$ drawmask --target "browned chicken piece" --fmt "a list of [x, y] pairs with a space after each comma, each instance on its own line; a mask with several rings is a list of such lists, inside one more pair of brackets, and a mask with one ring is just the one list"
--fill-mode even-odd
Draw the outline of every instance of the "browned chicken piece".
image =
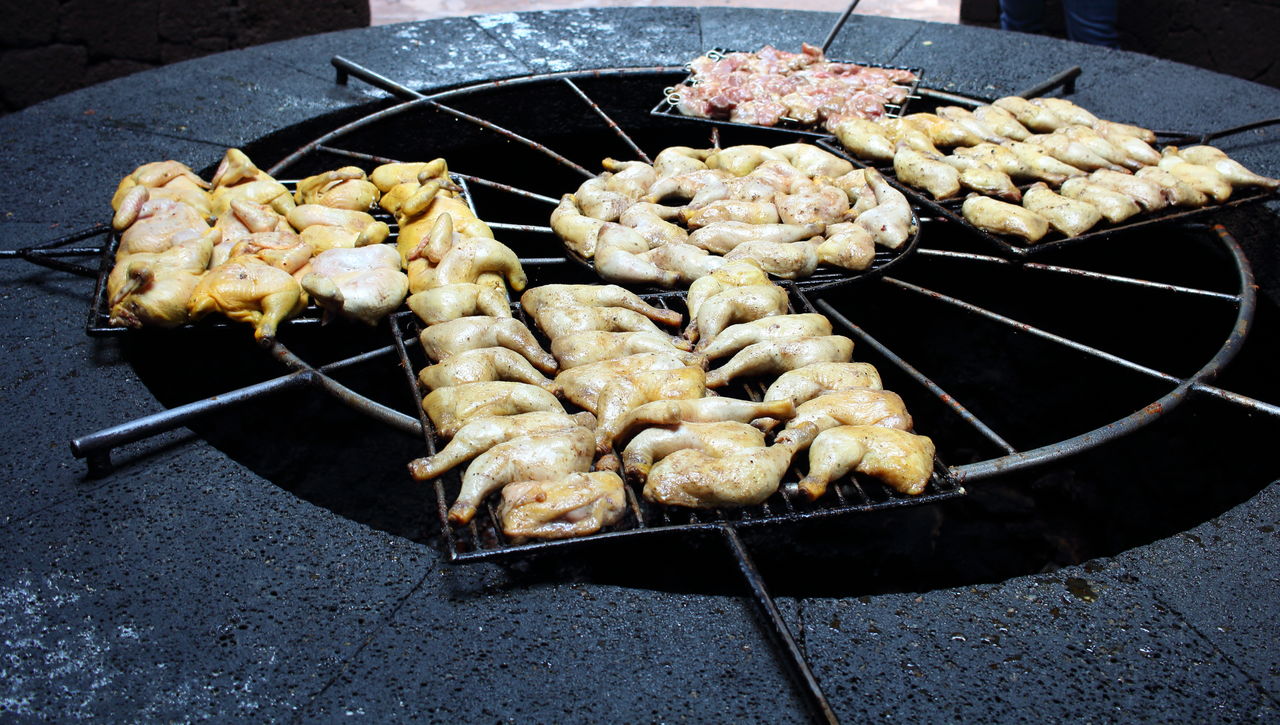
[[815, 436], [822, 431], [842, 425], [861, 425], [910, 430], [912, 426], [912, 419], [899, 395], [891, 391], [854, 388], [847, 390], [827, 392], [797, 406], [795, 416], [788, 422], [785, 430], [778, 435], [778, 439], [795, 442], [802, 447], [809, 445]]
[[1048, 134], [1036, 134], [1028, 137], [1024, 143], [1037, 147], [1049, 155], [1070, 166], [1087, 171], [1102, 169], [1123, 170], [1123, 166], [1111, 162], [1096, 153], [1087, 146], [1073, 139], [1065, 133], [1057, 132]]
[[116, 254], [116, 260], [140, 252], [159, 253], [177, 244], [204, 237], [212, 230], [201, 214], [189, 205], [166, 198], [151, 199], [149, 189], [138, 185], [127, 194], [125, 200], [113, 220], [113, 228], [122, 231]]
[[521, 305], [527, 313], [536, 317], [543, 308], [552, 307], [618, 307], [637, 312], [661, 324], [678, 325], [683, 320], [678, 312], [652, 306], [630, 291], [616, 285], [585, 284], [581, 285], [551, 284], [528, 289], [521, 297]]
[[764, 434], [748, 424], [737, 422], [686, 422], [671, 428], [649, 428], [641, 431], [632, 438], [622, 453], [622, 463], [625, 474], [633, 480], [644, 481], [655, 463], [679, 450], [696, 450], [712, 457], [719, 457], [741, 453], [749, 449], [765, 447]]
[[434, 456], [416, 459], [409, 464], [410, 473], [416, 480], [423, 481], [438, 477], [500, 443], [523, 436], [561, 434], [579, 427], [594, 429], [596, 419], [589, 413], [568, 414], [559, 412], [530, 412], [512, 415], [480, 417], [469, 420], [459, 428], [447, 445]]
[[1153, 181], [1130, 174], [1117, 172], [1103, 169], [1093, 172], [1087, 177], [1088, 181], [1097, 185], [1126, 195], [1135, 200], [1143, 210], [1154, 211], [1167, 207], [1170, 202], [1162, 186]]
[[663, 149], [654, 159], [654, 169], [659, 179], [677, 175], [700, 169], [707, 168], [705, 161], [714, 149], [695, 149], [684, 146], [675, 146]]
[[701, 302], [691, 317], [690, 329], [686, 331], [686, 337], [692, 340], [701, 338], [705, 344], [714, 338], [729, 325], [787, 313], [789, 300], [786, 290], [772, 283], [729, 287]]
[[555, 396], [540, 387], [525, 383], [505, 381], [491, 381], [438, 388], [425, 396], [422, 405], [437, 432], [442, 436], [451, 437], [463, 426], [476, 419], [488, 416], [512, 416], [524, 413], [539, 412], [565, 413], [564, 409]]
[[876, 244], [892, 249], [896, 249], [906, 242], [916, 230], [910, 206], [905, 196], [886, 181], [881, 174], [873, 169], [866, 169], [865, 174], [868, 184], [875, 194], [877, 206], [859, 215], [855, 222], [869, 233]]
[[643, 404], [660, 400], [684, 400], [701, 398], [706, 395], [705, 370], [699, 366], [690, 366], [673, 370], [651, 371], [616, 378], [606, 383], [597, 397], [595, 413], [598, 420], [596, 431], [598, 452], [602, 454], [608, 452], [612, 446], [613, 439], [627, 414]]
[[1213, 168], [1190, 162], [1180, 156], [1177, 147], [1170, 146], [1164, 148], [1158, 167], [1168, 172], [1193, 188], [1205, 194], [1216, 202], [1226, 201], [1231, 196], [1232, 184], [1223, 175]]
[[784, 155], [768, 147], [756, 145], [736, 145], [717, 150], [710, 154], [706, 159], [706, 166], [713, 169], [723, 169], [736, 176], [745, 176], [763, 163], [770, 161], [789, 161]]
[[547, 337], [552, 340], [579, 332], [596, 331], [618, 332], [639, 331], [664, 332], [651, 320], [642, 314], [622, 308], [610, 307], [543, 307], [530, 316]]
[[535, 480], [556, 480], [574, 473], [584, 473], [590, 470], [593, 461], [592, 430], [582, 427], [576, 427], [564, 433], [520, 437], [497, 444], [475, 458], [463, 475], [460, 493], [449, 511], [449, 520], [456, 524], [467, 524], [474, 516], [477, 508], [489, 494], [512, 482]]
[[1074, 125], [1056, 132], [1064, 135], [1073, 141], [1080, 143], [1094, 153], [1111, 163], [1132, 170], [1140, 169], [1147, 164], [1140, 160], [1132, 157], [1123, 149], [1113, 144], [1094, 130], [1086, 126]]
[[373, 325], [400, 306], [408, 291], [408, 278], [400, 269], [398, 252], [388, 245], [372, 245], [353, 249], [330, 249], [316, 256], [311, 263], [311, 271], [301, 278], [301, 285], [327, 313], [340, 315]]
[[[745, 177], [717, 178], [704, 185], [688, 203], [685, 208], [696, 210], [718, 201], [731, 200], [764, 203], [773, 202], [780, 190], [776, 178], [766, 174], [761, 168]], [[722, 173], [709, 171], [703, 173]]]
[[[447, 178], [447, 164], [444, 159], [438, 158], [428, 162], [391, 163], [378, 166], [369, 175], [369, 180], [383, 193], [387, 193], [398, 185], [406, 183], [424, 183], [426, 179], [437, 178]], [[419, 181], [420, 177], [424, 180]]]
[[786, 401], [798, 406], [826, 393], [860, 389], [879, 390], [884, 389], [876, 367], [868, 363], [839, 362], [813, 364], [789, 371], [778, 377], [768, 388], [764, 397], [765, 402]]
[[1049, 223], [1045, 218], [1022, 207], [982, 196], [972, 195], [964, 201], [961, 212], [967, 221], [980, 229], [996, 234], [1016, 236], [1033, 243], [1044, 237], [1049, 232]]
[[895, 144], [885, 129], [873, 121], [862, 119], [844, 119], [835, 124], [832, 131], [840, 141], [843, 147], [861, 159], [877, 161], [891, 161], [895, 153]]
[[1198, 191], [1168, 172], [1155, 166], [1149, 166], [1134, 172], [1134, 177], [1154, 182], [1160, 185], [1169, 201], [1176, 206], [1190, 208], [1198, 208], [1208, 204], [1208, 196], [1202, 192]]
[[1090, 182], [1086, 178], [1071, 178], [1063, 183], [1058, 192], [1062, 196], [1088, 203], [1097, 209], [1109, 222], [1118, 223], [1139, 213], [1140, 209], [1136, 202], [1128, 196]]
[[457, 353], [436, 364], [423, 368], [419, 374], [419, 380], [428, 390], [471, 383], [497, 381], [513, 381], [537, 385], [554, 394], [561, 392], [559, 386], [544, 376], [519, 353], [504, 347], [489, 347], [469, 350]]
[[581, 213], [588, 217], [608, 222], [617, 222], [621, 215], [631, 204], [632, 200], [625, 195], [608, 189], [607, 182], [612, 175], [607, 173], [584, 181], [572, 195]]
[[705, 338], [694, 348], [711, 360], [732, 355], [749, 345], [768, 340], [773, 340], [830, 335], [832, 331], [831, 323], [824, 315], [816, 313], [800, 314], [783, 314], [728, 326], [713, 338]]
[[1024, 142], [1010, 142], [1003, 145], [1013, 153], [1019, 162], [1027, 171], [1027, 176], [1045, 181], [1051, 184], [1061, 183], [1065, 179], [1078, 176], [1083, 176], [1086, 172], [1081, 169], [1060, 160], [1036, 145]]
[[602, 391], [613, 381], [632, 377], [646, 372], [675, 370], [689, 366], [689, 355], [684, 353], [660, 352], [634, 354], [590, 363], [561, 371], [555, 381], [565, 398], [584, 409], [592, 411], [597, 410], [599, 397]]
[[771, 202], [759, 202], [725, 199], [708, 204], [698, 209], [682, 211], [681, 216], [687, 227], [692, 230], [717, 222], [726, 221], [739, 221], [754, 224], [772, 224], [779, 223], [781, 219], [776, 205]]
[[120, 181], [112, 200], [112, 210], [117, 212], [130, 191], [136, 187], [143, 187], [147, 189], [151, 198], [166, 198], [192, 206], [203, 218], [212, 216], [210, 198], [207, 190], [211, 185], [198, 177], [188, 166], [176, 161], [169, 160], [144, 164]]
[[173, 327], [186, 323], [189, 318], [187, 303], [206, 268], [210, 258], [216, 233], [211, 231], [203, 237], [186, 240], [158, 253], [136, 253], [121, 259], [113, 268], [107, 280], [107, 298], [110, 311], [109, 325], [138, 328], [145, 326]]
[[683, 423], [746, 422], [762, 421], [775, 422], [789, 419], [795, 415], [795, 406], [786, 401], [758, 402], [721, 397], [704, 397], [695, 399], [663, 400], [646, 403], [630, 411], [619, 424], [614, 437], [615, 445], [625, 446], [632, 436], [651, 426], [671, 426]]
[[782, 222], [788, 224], [832, 224], [846, 219], [850, 209], [849, 199], [844, 191], [825, 181], [821, 183], [809, 182], [795, 186], [791, 194], [777, 194], [774, 202]]
[[556, 360], [541, 348], [534, 336], [523, 323], [512, 318], [474, 316], [461, 318], [430, 326], [420, 334], [419, 339], [427, 356], [436, 361], [442, 361], [455, 354], [471, 349], [494, 347], [504, 347], [518, 352], [537, 368], [547, 374], [553, 374], [557, 369]]
[[909, 495], [918, 495], [924, 492], [932, 474], [935, 449], [931, 438], [885, 427], [853, 425], [832, 428], [818, 435], [809, 448], [809, 474], [800, 481], [800, 490], [812, 500], [824, 495], [830, 483], [854, 471], [880, 480], [897, 492]]
[[973, 156], [951, 155], [943, 158], [943, 162], [958, 170], [960, 184], [964, 187], [982, 194], [1013, 202], [1021, 201], [1021, 192], [1008, 174]]
[[[717, 196], [725, 194], [719, 198], [727, 198], [727, 189], [723, 189], [723, 182], [736, 177], [726, 171], [701, 167], [678, 174], [658, 178], [650, 187], [647, 194], [639, 199], [643, 202], [657, 203], [665, 199], [679, 199], [692, 200], [702, 196], [707, 189], [718, 188]], [[704, 205], [710, 200], [705, 200], [699, 206]]]
[[1018, 120], [1014, 115], [1005, 109], [991, 105], [981, 105], [973, 110], [974, 117], [997, 134], [1006, 138], [1021, 141], [1031, 134]]
[[363, 170], [354, 166], [348, 166], [302, 179], [298, 182], [295, 194], [296, 204], [316, 204], [329, 207], [357, 211], [367, 211], [375, 206], [380, 198], [380, 191], [368, 178]]
[[815, 145], [803, 143], [793, 143], [774, 147], [773, 151], [781, 155], [793, 166], [809, 176], [825, 176], [831, 178], [835, 178], [848, 173], [854, 168], [852, 163]]
[[233, 258], [209, 271], [194, 288], [188, 303], [188, 310], [192, 320], [199, 320], [211, 312], [219, 312], [233, 320], [254, 325], [256, 339], [262, 342], [273, 341], [280, 322], [301, 312], [306, 302], [302, 287], [292, 275], [253, 256], [243, 256]]
[[465, 237], [458, 239], [434, 268], [430, 268], [420, 277], [414, 292], [418, 292], [432, 287], [463, 283], [476, 283], [483, 274], [490, 273], [501, 275], [513, 291], [520, 292], [527, 286], [527, 278], [516, 254], [509, 247], [491, 238], [479, 237]]
[[[1127, 132], [1122, 125], [1100, 121], [1093, 126], [1092, 130], [1128, 156], [1132, 160], [1148, 166], [1158, 164], [1161, 154], [1146, 141]], [[1150, 137], [1154, 140], [1154, 134]]]
[[798, 449], [791, 444], [777, 444], [764, 448], [752, 448], [716, 457], [697, 450], [687, 449], [674, 452], [652, 467], [643, 490], [646, 499], [660, 504], [699, 508], [755, 505], [763, 502], [777, 490]]
[[687, 364], [696, 364], [702, 360], [701, 356], [684, 352], [691, 346], [664, 333], [644, 332], [612, 332], [590, 331], [577, 333], [558, 338], [551, 343], [551, 353], [564, 370], [595, 362], [646, 352], [684, 353]]
[[239, 149], [228, 149], [212, 180], [211, 205], [214, 216], [221, 216], [229, 210], [232, 201], [240, 199], [270, 206], [281, 214], [287, 214], [295, 205], [292, 195], [282, 184], [260, 169]]
[[936, 147], [971, 146], [982, 142], [982, 138], [955, 121], [945, 118], [933, 113], [914, 113], [902, 117], [903, 122], [909, 124], [917, 130], [927, 135], [930, 142]]
[[504, 534], [517, 543], [530, 539], [559, 539], [593, 534], [621, 520], [626, 513], [627, 499], [624, 483], [618, 475], [609, 470], [587, 473], [575, 473], [553, 481], [527, 481], [508, 484], [502, 489], [502, 500], [498, 508], [498, 517]]
[[1096, 207], [1083, 201], [1067, 198], [1052, 191], [1044, 183], [1040, 182], [1033, 185], [1024, 195], [1023, 207], [1044, 218], [1056, 229], [1067, 237], [1075, 237], [1089, 230], [1101, 221], [1103, 215]]
[[1235, 187], [1259, 186], [1272, 189], [1280, 188], [1280, 180], [1262, 176], [1251, 171], [1238, 162], [1232, 159], [1219, 148], [1204, 145], [1181, 148], [1176, 152], [1178, 156], [1188, 162], [1212, 169], [1219, 174]]
[[898, 149], [905, 148], [912, 150], [927, 158], [935, 159], [940, 158], [943, 154], [934, 144], [929, 134], [913, 123], [902, 119], [885, 119], [880, 121], [895, 143], [895, 157]]
[[689, 233], [678, 225], [666, 220], [679, 217], [679, 209], [645, 202], [639, 202], [630, 205], [620, 216], [619, 223], [634, 230], [642, 236], [651, 248], [668, 244], [688, 242]]
[[823, 233], [824, 224], [773, 224], [761, 225], [732, 221], [726, 221], [712, 224], [701, 228], [689, 235], [688, 242], [716, 254], [724, 254], [731, 251], [740, 244], [757, 241], [780, 243], [797, 242]]
[[338, 209], [312, 204], [303, 204], [289, 211], [287, 218], [290, 224], [297, 229], [304, 240], [315, 249], [317, 253], [336, 248], [350, 248], [383, 243], [390, 234], [389, 226], [365, 212]]
[[720, 368], [707, 372], [707, 387], [722, 387], [738, 377], [778, 374], [818, 362], [850, 362], [854, 341], [842, 336], [823, 336], [785, 340], [772, 340], [753, 344], [740, 351]]
[[997, 143], [1003, 141], [1006, 137], [996, 131], [978, 118], [973, 112], [958, 106], [939, 106], [935, 112], [941, 118], [953, 122], [981, 141]]
[[1008, 96], [995, 100], [992, 105], [1005, 110], [1012, 114], [1024, 127], [1037, 132], [1050, 132], [1056, 129], [1070, 125], [1070, 122], [1060, 117], [1052, 110], [1043, 106], [1036, 105], [1019, 96]]
[[411, 295], [407, 301], [409, 306], [426, 325], [434, 325], [467, 316], [512, 317], [510, 304], [504, 293], [491, 287], [472, 283], [459, 283], [436, 287]]
[[899, 181], [913, 187], [927, 191], [936, 199], [947, 199], [956, 196], [961, 189], [959, 172], [946, 163], [926, 156], [899, 143], [894, 159], [894, 171]]

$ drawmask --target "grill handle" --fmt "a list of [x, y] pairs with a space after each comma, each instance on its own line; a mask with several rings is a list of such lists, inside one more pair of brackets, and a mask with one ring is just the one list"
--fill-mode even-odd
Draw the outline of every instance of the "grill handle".
[[839, 722], [834, 711], [826, 698], [803, 653], [792, 636], [764, 582], [763, 578], [734, 527], [727, 523], [720, 526], [721, 533], [742, 574], [761, 613], [770, 626], [769, 631], [776, 643], [787, 655], [787, 664], [808, 705], [815, 722], [835, 724]]
[[387, 77], [377, 73], [341, 56], [333, 56], [330, 61], [336, 71], [335, 82], [340, 85], [347, 85], [350, 76], [354, 76], [373, 86], [409, 100], [423, 99], [424, 95], [397, 82]]

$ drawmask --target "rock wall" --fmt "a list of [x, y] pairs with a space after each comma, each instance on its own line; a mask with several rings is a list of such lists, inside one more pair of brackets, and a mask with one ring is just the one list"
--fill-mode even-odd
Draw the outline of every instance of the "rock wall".
[[370, 15], [368, 0], [330, 0], [309, 3], [293, 0], [0, 0], [0, 113], [13, 111], [59, 94], [138, 71], [217, 52], [316, 33], [368, 26]]

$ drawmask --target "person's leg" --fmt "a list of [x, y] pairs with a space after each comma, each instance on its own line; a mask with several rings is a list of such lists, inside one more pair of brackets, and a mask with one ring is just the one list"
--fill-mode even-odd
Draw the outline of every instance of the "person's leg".
[[1041, 33], [1044, 29], [1043, 19], [1044, 9], [1044, 0], [1000, 0], [1001, 14], [1001, 27], [1006, 30], [1011, 30], [1032, 33]]
[[1097, 45], [1115, 48], [1119, 46], [1116, 26], [1117, 16], [1117, 0], [1063, 0], [1068, 36], [1072, 40]]

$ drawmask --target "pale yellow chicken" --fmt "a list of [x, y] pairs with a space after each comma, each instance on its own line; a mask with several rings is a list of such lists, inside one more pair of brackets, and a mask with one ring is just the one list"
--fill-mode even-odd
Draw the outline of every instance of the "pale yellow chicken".
[[302, 286], [328, 314], [335, 314], [373, 325], [400, 306], [408, 292], [408, 278], [400, 269], [399, 256], [395, 249], [388, 245], [379, 244], [349, 249], [330, 249], [319, 254], [311, 261], [310, 270], [301, 280]]
[[711, 224], [698, 229], [688, 236], [689, 243], [717, 254], [726, 254], [741, 244], [752, 242], [791, 243], [804, 240], [823, 233], [825, 225], [816, 223], [806, 224], [751, 224], [744, 222], [726, 221]]
[[750, 448], [716, 457], [694, 449], [678, 450], [658, 462], [650, 471], [642, 491], [646, 499], [660, 504], [699, 508], [754, 505], [761, 503], [776, 492], [798, 449], [794, 444], [777, 444], [764, 448]]
[[187, 304], [191, 319], [198, 320], [213, 312], [219, 312], [234, 321], [251, 323], [255, 328], [255, 338], [261, 342], [268, 342], [274, 339], [278, 325], [284, 320], [301, 312], [306, 303], [306, 297], [300, 284], [292, 275], [253, 256], [248, 255], [233, 258], [209, 271], [195, 287]]
[[473, 283], [459, 283], [436, 287], [413, 294], [407, 299], [407, 304], [426, 325], [434, 325], [467, 316], [512, 317], [510, 304], [505, 293], [492, 287]]
[[584, 285], [550, 284], [527, 289], [521, 297], [521, 306], [530, 314], [536, 316], [544, 307], [616, 307], [634, 311], [662, 324], [677, 325], [683, 320], [678, 312], [653, 306], [643, 301], [639, 296], [617, 285]]
[[962, 213], [965, 219], [976, 227], [992, 233], [1019, 237], [1033, 243], [1043, 238], [1049, 232], [1049, 223], [1047, 219], [1025, 208], [979, 195], [972, 195], [962, 203]]
[[764, 396], [764, 402], [785, 401], [798, 406], [826, 393], [858, 389], [881, 390], [883, 386], [879, 373], [874, 366], [868, 363], [842, 362], [825, 362], [812, 364], [786, 372], [771, 383]]
[[1140, 209], [1137, 203], [1127, 195], [1102, 187], [1083, 178], [1070, 178], [1062, 184], [1058, 192], [1062, 196], [1087, 203], [1096, 208], [1104, 218], [1113, 223], [1119, 223], [1139, 213]]
[[689, 400], [706, 396], [706, 372], [699, 366], [690, 366], [673, 370], [649, 371], [627, 376], [620, 376], [606, 383], [598, 395], [594, 412], [598, 421], [596, 430], [597, 452], [606, 454], [612, 446], [613, 440], [628, 413], [646, 403], [662, 400]]
[[864, 174], [868, 185], [873, 192], [878, 205], [873, 208], [860, 214], [854, 222], [869, 233], [876, 244], [892, 249], [896, 249], [906, 242], [916, 230], [910, 205], [905, 196], [886, 181], [881, 174], [873, 169], [867, 169]]
[[701, 356], [687, 352], [689, 345], [664, 333], [644, 332], [612, 332], [591, 331], [576, 333], [558, 338], [551, 343], [551, 353], [564, 370], [595, 362], [646, 352], [669, 353], [680, 355], [691, 364], [696, 364], [702, 360]]
[[541, 412], [565, 413], [564, 408], [555, 396], [538, 386], [525, 383], [505, 381], [490, 381], [438, 388], [424, 397], [422, 405], [436, 431], [442, 436], [451, 437], [466, 424], [478, 418], [489, 416], [511, 416], [524, 413]]
[[295, 194], [296, 204], [316, 204], [327, 207], [357, 211], [367, 211], [376, 205], [380, 197], [379, 188], [370, 181], [362, 169], [354, 166], [348, 166], [302, 179], [298, 182]]
[[572, 473], [556, 480], [525, 481], [510, 483], [503, 487], [497, 515], [504, 534], [517, 544], [529, 539], [558, 539], [593, 534], [621, 520], [627, 511], [626, 486], [617, 474], [608, 470], [588, 473]]
[[579, 427], [594, 429], [596, 419], [589, 413], [568, 414], [559, 412], [530, 412], [512, 415], [479, 417], [470, 420], [460, 427], [446, 446], [433, 456], [413, 460], [409, 465], [410, 474], [417, 480], [423, 481], [438, 477], [500, 443], [523, 436], [561, 434]]
[[489, 494], [512, 482], [535, 480], [556, 480], [574, 473], [588, 472], [594, 460], [592, 430], [582, 427], [575, 427], [564, 433], [520, 437], [497, 444], [475, 458], [464, 473], [460, 493], [448, 513], [450, 521], [456, 524], [467, 524], [474, 516], [477, 508]]
[[542, 307], [530, 315], [536, 324], [551, 341], [579, 332], [596, 331], [621, 332], [638, 331], [663, 332], [651, 319], [637, 312], [623, 308], [611, 307]]
[[651, 401], [631, 410], [620, 422], [614, 435], [615, 445], [625, 446], [631, 437], [652, 426], [672, 426], [684, 423], [749, 422], [761, 428], [759, 421], [773, 423], [790, 419], [796, 412], [795, 406], [788, 401], [758, 402], [716, 396], [690, 399]]
[[1102, 213], [1091, 204], [1059, 195], [1040, 182], [1028, 189], [1023, 199], [1024, 208], [1044, 218], [1056, 229], [1067, 237], [1077, 236], [1089, 230], [1101, 221]]
[[430, 326], [419, 335], [420, 342], [426, 355], [433, 360], [442, 361], [457, 353], [478, 348], [504, 347], [518, 352], [537, 368], [547, 374], [554, 373], [557, 369], [556, 359], [541, 348], [531, 331], [521, 321], [511, 318], [475, 316], [461, 318]]
[[260, 169], [239, 149], [229, 149], [217, 169], [212, 180], [211, 205], [214, 216], [221, 216], [230, 209], [231, 202], [238, 199], [268, 205], [281, 214], [287, 214], [296, 204], [287, 188], [268, 174]]
[[724, 329], [733, 323], [746, 322], [788, 313], [789, 300], [786, 290], [772, 283], [729, 287], [701, 302], [696, 312], [691, 314], [691, 324], [684, 335], [691, 340], [712, 340]]
[[750, 425], [739, 422], [685, 422], [672, 427], [649, 428], [640, 432], [631, 439], [622, 453], [622, 464], [624, 473], [633, 480], [644, 481], [655, 463], [679, 450], [696, 450], [712, 457], [739, 454], [751, 449], [765, 448], [765, 441], [763, 433]]
[[1188, 162], [1213, 169], [1235, 187], [1259, 186], [1272, 189], [1280, 188], [1280, 180], [1262, 176], [1251, 171], [1216, 147], [1201, 145], [1176, 150], [1177, 155]]
[[778, 439], [796, 442], [803, 447], [809, 445], [817, 434], [825, 430], [842, 425], [856, 425], [877, 426], [902, 430], [911, 430], [912, 420], [901, 397], [892, 391], [855, 388], [824, 393], [797, 406], [795, 416], [788, 422], [785, 430], [778, 435]]
[[519, 353], [505, 347], [486, 347], [457, 353], [436, 364], [423, 368], [419, 373], [418, 379], [428, 390], [471, 383], [495, 381], [512, 381], [537, 385], [556, 395], [561, 391], [555, 382], [547, 378]]
[[289, 211], [287, 217], [290, 224], [298, 230], [303, 239], [319, 253], [330, 249], [360, 247], [385, 242], [391, 231], [386, 223], [377, 220], [366, 212], [340, 209], [314, 204], [302, 204]]
[[209, 262], [216, 233], [211, 232], [205, 236], [183, 241], [162, 252], [154, 253], [136, 253], [123, 258], [112, 270], [107, 281], [107, 298], [110, 312], [109, 325], [138, 328], [144, 326], [175, 327], [189, 321], [188, 302]]
[[854, 342], [845, 336], [826, 336], [764, 341], [747, 346], [719, 368], [707, 373], [707, 387], [722, 387], [738, 377], [778, 374], [818, 362], [850, 362]]
[[197, 176], [189, 167], [177, 161], [169, 160], [143, 164], [121, 180], [112, 199], [112, 210], [118, 211], [131, 190], [137, 187], [147, 188], [150, 198], [166, 198], [189, 205], [203, 217], [210, 217], [212, 213], [211, 201], [208, 191], [210, 184]]
[[189, 205], [167, 198], [150, 198], [150, 189], [138, 185], [128, 193], [121, 207], [114, 216], [113, 227], [122, 232], [116, 254], [117, 261], [131, 254], [142, 252], [157, 253], [183, 242], [203, 237], [210, 232], [211, 227], [200, 213]]
[[600, 394], [611, 382], [654, 371], [670, 371], [690, 366], [687, 353], [669, 352], [649, 352], [622, 356], [598, 361], [563, 370], [556, 377], [555, 381], [565, 398], [582, 408], [593, 411], [597, 409]]
[[899, 142], [894, 158], [893, 166], [896, 177], [903, 183], [926, 191], [939, 200], [951, 198], [957, 195], [961, 188], [959, 172], [954, 168], [936, 158], [930, 158]]
[[824, 315], [816, 313], [784, 314], [736, 324], [728, 326], [712, 338], [704, 338], [694, 349], [711, 360], [732, 355], [749, 345], [764, 341], [830, 335], [832, 331], [831, 323]]
[[831, 428], [821, 433], [814, 439], [809, 451], [809, 472], [799, 483], [800, 490], [811, 499], [816, 499], [825, 493], [830, 483], [854, 471], [880, 480], [897, 492], [909, 495], [918, 495], [924, 492], [932, 475], [935, 447], [930, 438], [890, 428], [854, 425]]

